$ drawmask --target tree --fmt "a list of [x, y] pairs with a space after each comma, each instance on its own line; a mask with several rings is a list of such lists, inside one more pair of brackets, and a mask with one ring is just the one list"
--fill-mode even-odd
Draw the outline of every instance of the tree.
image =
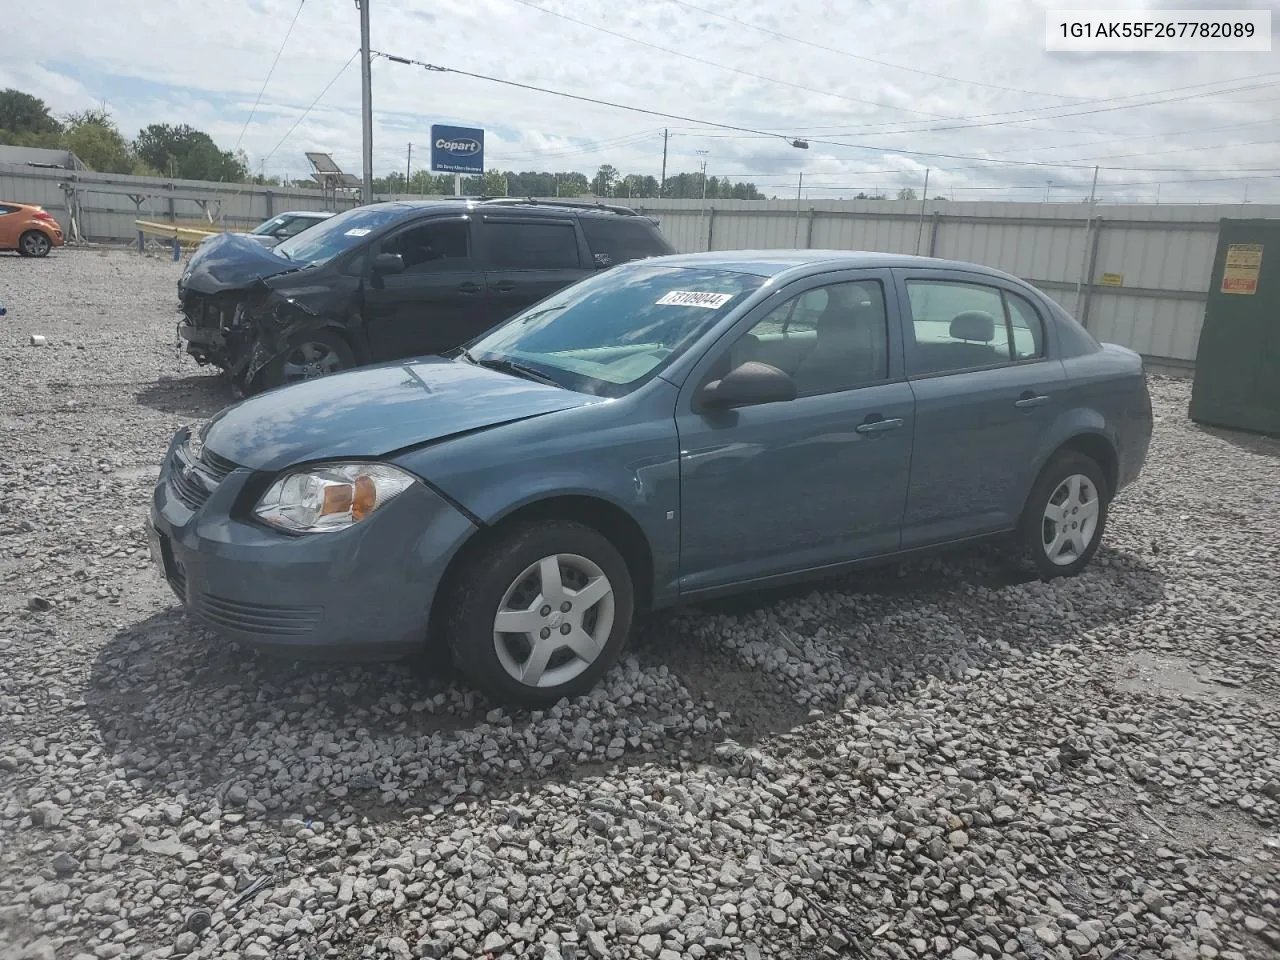
[[897, 199], [909, 201], [917, 199], [917, 195], [913, 188], [906, 187], [899, 190], [897, 194]]
[[598, 196], [606, 197], [612, 195], [613, 186], [619, 181], [619, 173], [616, 168], [609, 164], [605, 164], [600, 166], [591, 184], [592, 191]]
[[505, 196], [508, 192], [508, 186], [506, 177], [500, 170], [492, 169], [485, 172], [482, 183], [482, 191], [485, 196]]
[[0, 92], [0, 130], [12, 135], [55, 135], [62, 132], [62, 126], [53, 116], [44, 101], [34, 96], [12, 88], [8, 88]]
[[133, 155], [129, 144], [120, 133], [107, 108], [103, 106], [71, 114], [66, 117], [66, 130], [63, 136], [63, 145], [91, 169], [102, 172], [121, 173], [149, 172]]
[[247, 156], [219, 149], [209, 135], [188, 125], [152, 124], [140, 131], [133, 145], [136, 154], [144, 162], [164, 175], [176, 178], [236, 182], [243, 181], [248, 175]]

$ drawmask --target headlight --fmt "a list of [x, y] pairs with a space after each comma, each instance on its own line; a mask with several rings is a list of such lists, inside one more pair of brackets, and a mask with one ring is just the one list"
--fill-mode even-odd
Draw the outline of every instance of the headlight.
[[303, 469], [286, 474], [275, 481], [262, 497], [254, 510], [255, 516], [268, 524], [290, 532], [307, 533], [331, 532], [344, 529], [364, 519], [408, 488], [415, 481], [411, 475], [393, 466], [377, 463], [331, 463]]

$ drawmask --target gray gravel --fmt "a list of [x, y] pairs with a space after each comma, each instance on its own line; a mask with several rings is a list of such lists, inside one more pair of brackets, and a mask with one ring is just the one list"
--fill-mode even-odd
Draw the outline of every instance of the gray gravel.
[[1157, 431], [1143, 480], [1123, 495], [1096, 565], [1072, 582], [1023, 582], [991, 548], [646, 621], [623, 662], [593, 695], [540, 712], [507, 712], [421, 664], [355, 667], [282, 664], [222, 646], [185, 619], [150, 564], [140, 522], [159, 458], [176, 426], [204, 418], [230, 399], [219, 381], [173, 349], [176, 264], [120, 251], [62, 250], [42, 262], [0, 255], [0, 489], [0, 958], [304, 957], [797, 958], [820, 957], [1241, 960], [1280, 952], [1280, 443], [1197, 427], [1186, 421], [1187, 384], [1153, 379]]

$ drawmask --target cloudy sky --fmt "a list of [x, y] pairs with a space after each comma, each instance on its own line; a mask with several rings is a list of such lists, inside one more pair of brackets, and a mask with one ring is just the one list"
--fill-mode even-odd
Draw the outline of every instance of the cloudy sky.
[[[373, 64], [375, 174], [404, 169], [408, 143], [413, 142], [415, 170], [426, 157], [431, 123], [452, 122], [486, 128], [486, 166], [520, 170], [583, 170], [610, 163], [625, 173], [660, 174], [663, 126], [670, 129], [668, 173], [696, 169], [705, 150], [708, 173], [755, 180], [767, 194], [794, 197], [800, 172], [810, 198], [921, 186], [928, 167], [930, 192], [960, 199], [1081, 199], [1098, 164], [1100, 197], [1111, 200], [1240, 200], [1280, 202], [1280, 53], [1046, 53], [1046, 12], [1051, 9], [1255, 8], [1272, 10], [1273, 31], [1280, 31], [1280, 0], [1161, 2], [1001, 0], [754, 0], [370, 0], [374, 50], [517, 82], [689, 118], [666, 119], [378, 59]], [[105, 102], [128, 136], [150, 122], [191, 123], [228, 148], [238, 145], [270, 175], [307, 175], [304, 150], [329, 151], [348, 172], [360, 173], [359, 15], [354, 1], [241, 0], [216, 5], [192, 0], [62, 0], [56, 25], [41, 4], [1, 0], [0, 83], [37, 94], [61, 114]], [[245, 123], [296, 13], [296, 21], [250, 123]], [[777, 134], [769, 137], [698, 125], [693, 119]], [[808, 151], [791, 148], [783, 136], [809, 138]]]

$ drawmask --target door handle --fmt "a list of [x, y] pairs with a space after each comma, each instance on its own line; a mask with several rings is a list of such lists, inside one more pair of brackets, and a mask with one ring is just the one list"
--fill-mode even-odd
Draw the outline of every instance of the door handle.
[[863, 434], [872, 434], [881, 433], [890, 430], [900, 428], [904, 422], [901, 418], [885, 419], [869, 419], [860, 424], [855, 428], [856, 432]]
[[481, 288], [479, 284], [472, 282], [464, 282], [457, 288], [459, 293], [470, 295], [478, 294], [481, 292]]
[[1027, 391], [1019, 399], [1014, 402], [1015, 406], [1021, 408], [1027, 408], [1039, 406], [1047, 402], [1050, 398], [1046, 395], [1037, 395]]
[[495, 289], [499, 293], [511, 293], [515, 288], [514, 283], [508, 282], [498, 283]]

